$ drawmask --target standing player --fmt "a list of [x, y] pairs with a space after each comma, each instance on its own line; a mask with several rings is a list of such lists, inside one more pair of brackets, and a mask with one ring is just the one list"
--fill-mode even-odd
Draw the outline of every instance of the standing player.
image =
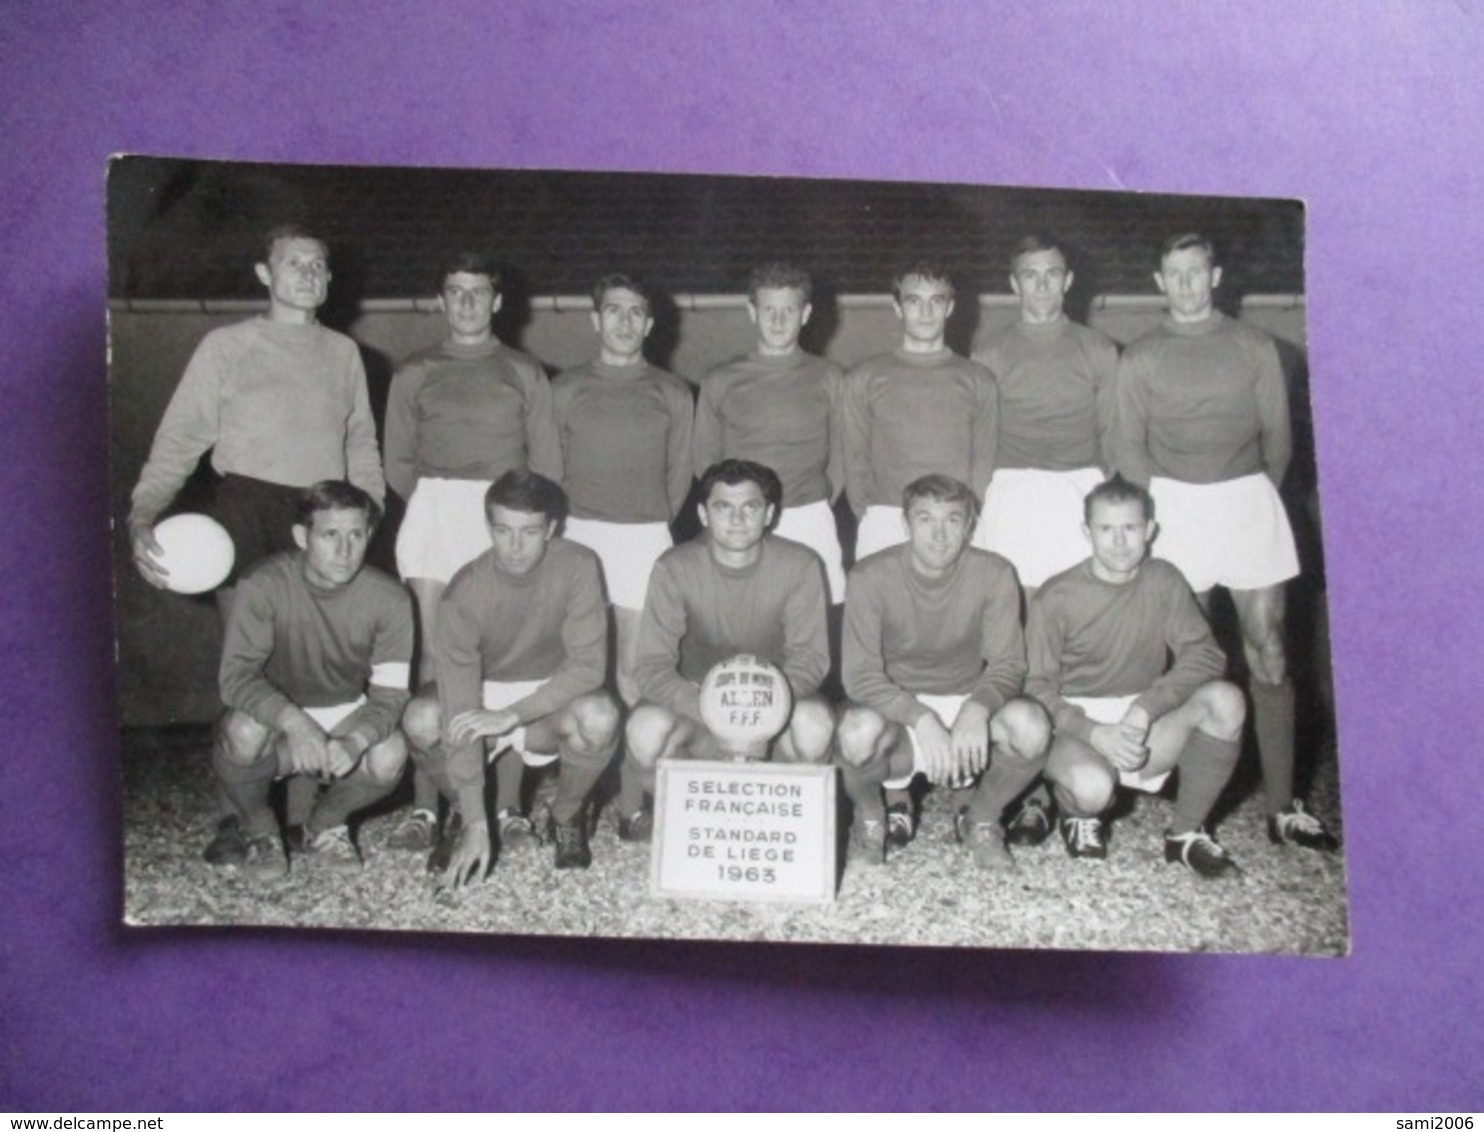
[[486, 744], [495, 755], [497, 821], [503, 850], [539, 840], [520, 806], [523, 755], [541, 762], [560, 761], [560, 775], [549, 821], [557, 869], [586, 868], [591, 862], [583, 811], [589, 793], [615, 752], [619, 708], [601, 689], [606, 661], [607, 627], [598, 562], [592, 551], [556, 536], [567, 506], [559, 485], [533, 472], [509, 471], [488, 488], [485, 505], [491, 548], [457, 573], [444, 593], [438, 626], [439, 683], [422, 691], [408, 708], [404, 722], [414, 757], [452, 806], [447, 825], [428, 866], [448, 888], [482, 878], [491, 861], [492, 844], [484, 806]]
[[528, 468], [559, 482], [563, 467], [552, 413], [550, 385], [539, 362], [502, 344], [493, 334], [492, 319], [501, 306], [501, 274], [493, 262], [482, 255], [465, 253], [452, 258], [440, 271], [440, 301], [450, 335], [440, 344], [410, 357], [398, 370], [391, 384], [386, 417], [386, 473], [388, 485], [409, 503], [397, 540], [397, 567], [416, 598], [421, 619], [422, 681], [434, 679], [431, 645], [435, 637], [437, 602], [454, 571], [489, 548], [482, 503], [489, 485], [505, 471]]
[[974, 543], [1010, 559], [1028, 595], [1048, 578], [1084, 559], [1086, 548], [1078, 534], [1085, 494], [1102, 481], [1111, 463], [1108, 448], [1118, 351], [1113, 341], [1099, 332], [1069, 320], [1062, 307], [1075, 278], [1060, 247], [1044, 237], [1030, 235], [1018, 244], [1011, 262], [1010, 285], [1020, 303], [1019, 321], [979, 337], [972, 356], [994, 374], [999, 392], [998, 440], [995, 471], [984, 496], [984, 509]]
[[1119, 784], [1155, 793], [1173, 770], [1180, 771], [1175, 811], [1164, 841], [1166, 862], [1181, 864], [1205, 877], [1221, 877], [1239, 871], [1222, 847], [1208, 836], [1203, 824], [1236, 765], [1246, 705], [1239, 689], [1219, 679], [1226, 662], [1184, 578], [1168, 562], [1144, 557], [1155, 530], [1152, 501], [1144, 490], [1117, 477], [1094, 488], [1086, 500], [1083, 530], [1092, 547], [1092, 558], [1046, 582], [1032, 603], [1028, 629], [1030, 674], [1026, 686], [1052, 713], [1057, 731], [1046, 770], [1062, 811], [1061, 831], [1072, 857], [1102, 859], [1107, 854], [1103, 819]]
[[[984, 511], [975, 533], [975, 545], [1001, 554], [1014, 565], [1027, 601], [1045, 580], [1085, 559], [1086, 545], [1080, 535], [1084, 498], [1111, 466], [1110, 429], [1118, 355], [1114, 341], [1097, 331], [1069, 320], [1063, 302], [1075, 279], [1062, 248], [1044, 236], [1030, 235], [1018, 242], [1011, 260], [1010, 285], [1021, 306], [1018, 322], [979, 336], [972, 357], [994, 373], [999, 391], [999, 428], [995, 471], [984, 495]], [[1009, 823], [1010, 844], [1038, 845], [1050, 834], [1053, 821], [1044, 787], [1030, 793]]]
[[720, 757], [723, 747], [702, 722], [699, 686], [712, 665], [741, 653], [756, 656], [777, 666], [789, 683], [794, 705], [787, 726], [773, 744], [772, 755], [786, 762], [823, 763], [829, 756], [834, 716], [817, 691], [828, 669], [825, 581], [819, 557], [802, 545], [768, 534], [782, 496], [782, 485], [771, 469], [745, 460], [725, 460], [705, 470], [700, 482], [702, 535], [665, 553], [654, 569], [643, 613], [635, 672], [642, 700], [630, 717], [619, 802], [621, 838], [632, 841], [649, 839], [652, 819], [643, 807], [644, 792], [653, 793], [655, 763], [668, 757]]
[[1265, 790], [1269, 837], [1275, 842], [1331, 851], [1339, 844], [1323, 823], [1294, 798], [1294, 693], [1286, 668], [1284, 583], [1300, 572], [1293, 535], [1278, 491], [1292, 455], [1287, 390], [1276, 348], [1269, 335], [1216, 311], [1212, 297], [1222, 275], [1209, 239], [1191, 232], [1169, 239], [1162, 249], [1155, 279], [1168, 304], [1168, 315], [1157, 328], [1127, 347], [1117, 380], [1116, 462], [1122, 476], [1149, 489], [1160, 515], [1161, 535], [1155, 553], [1177, 565], [1205, 606], [1216, 584], [1229, 590], [1240, 622]]
[[832, 605], [843, 601], [845, 581], [841, 549], [830, 503], [843, 486], [839, 415], [840, 388], [844, 372], [837, 364], [802, 351], [798, 337], [810, 318], [812, 283], [807, 273], [789, 264], [769, 263], [754, 271], [749, 281], [748, 313], [758, 335], [755, 351], [717, 367], [703, 380], [696, 409], [694, 463], [697, 477], [722, 458], [749, 460], [773, 469], [782, 481], [783, 495], [776, 533], [809, 546], [824, 561]]
[[204, 856], [212, 864], [240, 864], [259, 879], [281, 876], [288, 870], [268, 796], [274, 778], [289, 777], [287, 838], [290, 848], [339, 867], [360, 868], [361, 858], [347, 828], [347, 818], [391, 793], [400, 776], [408, 753], [397, 723], [407, 700], [413, 629], [411, 606], [401, 585], [363, 562], [381, 508], [363, 490], [343, 481], [325, 481], [303, 490], [291, 533], [298, 550], [272, 556], [244, 577], [226, 623], [219, 685], [225, 706], [213, 750], [213, 767], [226, 812]]
[[1018, 587], [1012, 568], [1003, 558], [968, 545], [979, 507], [973, 491], [960, 481], [934, 473], [911, 482], [903, 493], [907, 544], [890, 547], [858, 563], [852, 571], [845, 613], [842, 675], [850, 702], [838, 729], [845, 788], [855, 808], [851, 839], [852, 858], [880, 865], [887, 844], [903, 848], [915, 835], [908, 786], [919, 772], [932, 784], [963, 788], [978, 781], [955, 817], [955, 830], [979, 867], [996, 870], [1014, 867], [1000, 823], [1002, 812], [1042, 772], [1050, 736], [1050, 724], [1040, 705], [1020, 695], [1026, 669]]
[[208, 449], [217, 474], [213, 514], [230, 533], [236, 550], [233, 572], [216, 595], [225, 622], [236, 580], [246, 568], [268, 553], [288, 549], [300, 489], [323, 480], [348, 479], [381, 503], [384, 481], [361, 357], [353, 340], [319, 325], [316, 313], [327, 299], [330, 274], [325, 243], [301, 229], [281, 226], [268, 234], [265, 259], [255, 265], [256, 276], [269, 293], [268, 315], [217, 329], [201, 340], [168, 406], [135, 489], [127, 523], [135, 566], [148, 583], [162, 588], [167, 582], [152, 529]]
[[653, 327], [649, 290], [628, 276], [611, 273], [594, 286], [592, 322], [600, 343], [598, 359], [562, 373], [553, 384], [554, 407], [564, 462], [564, 485], [572, 507], [566, 536], [595, 550], [601, 560], [616, 631], [616, 683], [621, 696], [630, 706], [638, 699], [633, 674], [633, 653], [649, 575], [657, 558], [671, 545], [669, 525], [683, 505], [691, 483], [693, 400], [690, 387], [681, 379], [648, 363], [643, 356], [644, 341]]
[[[502, 302], [499, 268], [485, 256], [464, 252], [441, 268], [439, 299], [449, 329], [448, 339], [407, 359], [392, 380], [386, 415], [386, 477], [391, 488], [409, 502], [396, 544], [397, 568], [416, 600], [419, 617], [419, 684], [436, 680], [434, 645], [440, 596], [456, 570], [489, 548], [483, 498], [490, 484], [506, 470], [528, 468], [559, 481], [563, 468], [552, 412], [550, 384], [538, 362], [502, 344], [493, 334], [492, 321]], [[414, 810], [390, 838], [394, 847], [416, 850], [430, 849], [436, 821], [437, 790], [420, 770], [414, 770]]]
[[903, 326], [902, 346], [851, 368], [843, 388], [843, 454], [847, 494], [859, 521], [855, 560], [904, 541], [899, 511], [904, 487], [921, 476], [936, 472], [973, 484], [988, 484], [995, 465], [997, 436], [997, 393], [994, 378], [983, 366], [954, 354], [945, 344], [946, 324], [954, 308], [954, 287], [947, 273], [932, 264], [918, 263], [895, 279], [893, 308]]

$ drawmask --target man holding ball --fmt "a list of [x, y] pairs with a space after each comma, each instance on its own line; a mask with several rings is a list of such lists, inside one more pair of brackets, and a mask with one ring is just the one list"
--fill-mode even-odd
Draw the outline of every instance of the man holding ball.
[[327, 298], [330, 274], [326, 244], [301, 228], [279, 227], [268, 234], [263, 260], [254, 265], [257, 279], [268, 290], [268, 314], [214, 330], [198, 346], [166, 410], [133, 493], [127, 524], [135, 567], [149, 584], [166, 589], [169, 580], [152, 530], [207, 450], [218, 475], [211, 514], [229, 531], [235, 548], [235, 568], [216, 596], [225, 623], [236, 579], [262, 557], [288, 548], [300, 489], [320, 481], [349, 479], [380, 504], [384, 495], [384, 479], [360, 353], [352, 339], [319, 325], [316, 314]]
[[632, 841], [649, 840], [652, 819], [643, 808], [643, 795], [653, 792], [655, 766], [660, 759], [674, 757], [715, 758], [727, 753], [701, 717], [701, 681], [716, 663], [744, 653], [766, 660], [781, 670], [792, 692], [793, 710], [782, 733], [772, 742], [772, 754], [782, 762], [821, 763], [827, 759], [833, 734], [833, 713], [817, 691], [829, 667], [826, 621], [827, 598], [823, 563], [807, 547], [767, 533], [781, 501], [782, 484], [771, 468], [732, 458], [706, 468], [700, 482], [702, 536], [667, 551], [654, 567], [641, 621], [634, 673], [642, 699], [630, 716], [619, 801], [621, 838]]

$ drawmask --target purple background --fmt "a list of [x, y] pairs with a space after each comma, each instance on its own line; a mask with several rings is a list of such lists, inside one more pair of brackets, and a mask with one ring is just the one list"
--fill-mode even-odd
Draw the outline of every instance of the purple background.
[[[495, 1107], [1475, 1108], [1484, 1104], [1479, 965], [1480, 619], [1468, 597], [1480, 584], [1482, 390], [1476, 372], [1484, 126], [1479, 13], [1461, 4], [1023, 4], [653, 3], [432, 4], [413, 18], [352, 4], [266, 6], [7, 3], [0, 35], [3, 454], [4, 751], [0, 775], [0, 1109]], [[103, 162], [114, 151], [280, 160], [786, 174], [1292, 196], [1308, 200], [1312, 383], [1327, 528], [1355, 952], [1348, 960], [949, 952], [252, 932], [129, 932], [121, 929], [106, 518]]]

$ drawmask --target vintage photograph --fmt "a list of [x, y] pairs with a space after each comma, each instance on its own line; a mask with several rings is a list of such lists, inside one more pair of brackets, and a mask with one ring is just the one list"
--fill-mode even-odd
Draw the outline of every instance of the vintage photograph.
[[108, 167], [111, 434], [125, 922], [136, 927], [229, 925], [919, 946], [1347, 954], [1349, 931], [1320, 504], [1308, 390], [1326, 378], [1307, 350], [1302, 202], [973, 185], [655, 174], [268, 165], [122, 156]]

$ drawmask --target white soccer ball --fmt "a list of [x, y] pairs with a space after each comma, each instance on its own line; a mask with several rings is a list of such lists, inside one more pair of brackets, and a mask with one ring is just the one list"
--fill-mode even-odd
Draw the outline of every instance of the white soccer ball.
[[155, 526], [152, 534], [162, 550], [157, 559], [168, 573], [166, 584], [171, 591], [183, 594], [199, 594], [216, 588], [226, 579], [233, 565], [235, 553], [231, 537], [222, 525], [207, 515], [196, 513], [181, 513], [166, 519]]
[[781, 732], [789, 718], [792, 704], [790, 687], [784, 674], [768, 661], [746, 654], [732, 657], [713, 666], [703, 681], [700, 694], [700, 712], [709, 730], [728, 748], [743, 751], [763, 746]]

